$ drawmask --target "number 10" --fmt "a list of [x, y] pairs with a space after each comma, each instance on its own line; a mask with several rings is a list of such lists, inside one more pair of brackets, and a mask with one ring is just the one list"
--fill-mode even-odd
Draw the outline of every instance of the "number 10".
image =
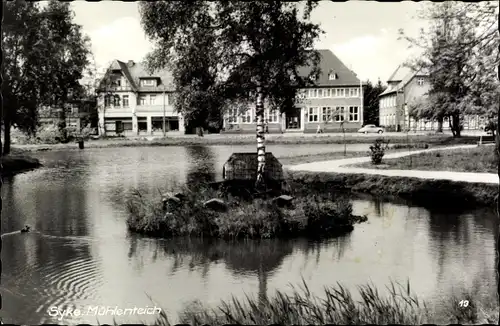
[[462, 300], [459, 302], [459, 306], [462, 307], [467, 307], [469, 305], [469, 301], [467, 300]]

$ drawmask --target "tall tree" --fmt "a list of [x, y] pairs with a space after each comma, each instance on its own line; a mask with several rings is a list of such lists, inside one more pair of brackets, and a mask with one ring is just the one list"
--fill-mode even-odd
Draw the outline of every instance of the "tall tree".
[[369, 79], [364, 87], [363, 94], [363, 98], [364, 116], [363, 120], [365, 124], [372, 124], [379, 125], [379, 95], [384, 92], [387, 87], [382, 84], [380, 80], [374, 86]]
[[39, 63], [46, 73], [37, 77], [41, 80], [40, 89], [42, 96], [41, 100], [44, 104], [58, 108], [60, 111], [60, 121], [59, 123], [62, 139], [67, 139], [66, 126], [66, 112], [68, 109], [68, 102], [73, 96], [79, 92], [82, 87], [79, 82], [82, 79], [85, 68], [89, 65], [90, 47], [90, 39], [82, 34], [81, 26], [74, 23], [74, 14], [70, 8], [70, 3], [51, 0], [45, 8], [41, 10], [42, 20], [42, 24], [40, 27], [46, 37], [47, 46]]
[[[182, 71], [181, 75], [192, 81], [191, 85], [202, 84], [199, 77], [190, 76], [189, 70], [198, 65], [200, 59], [205, 68], [215, 80], [211, 86], [202, 85], [196, 89], [203, 94], [200, 98], [209, 99], [211, 103], [225, 103], [218, 110], [226, 108], [230, 102], [255, 102], [257, 126], [257, 149], [258, 167], [256, 184], [259, 188], [265, 186], [264, 174], [265, 168], [264, 111], [264, 101], [281, 112], [292, 107], [297, 95], [297, 88], [313, 84], [310, 77], [318, 74], [319, 53], [312, 50], [314, 43], [321, 31], [318, 25], [309, 22], [310, 14], [316, 5], [316, 1], [307, 1], [302, 11], [298, 3], [281, 1], [257, 2], [226, 1], [222, 2], [193, 1], [188, 3], [160, 2], [140, 2], [140, 10], [143, 26], [148, 37], [155, 41], [156, 47], [151, 56], [155, 68], [165, 67], [170, 60]], [[306, 65], [314, 68], [305, 76], [298, 71]], [[177, 104], [177, 108], [188, 112], [188, 107]]]
[[36, 3], [19, 0], [15, 1], [3, 2], [4, 20], [2, 39], [4, 47], [4, 64], [1, 71], [5, 82], [1, 85], [4, 98], [4, 113], [3, 117], [4, 129], [4, 154], [8, 154], [10, 150], [10, 129], [13, 124], [29, 134], [34, 134], [38, 123], [37, 109], [42, 105], [62, 107], [67, 100], [71, 90], [80, 87], [78, 81], [82, 76], [82, 72], [87, 63], [89, 44], [88, 38], [82, 36], [81, 27], [73, 22], [73, 14], [69, 7], [69, 3], [50, 1], [43, 9]]
[[[409, 65], [414, 69], [425, 69], [429, 71], [431, 87], [429, 93], [428, 103], [413, 112], [419, 113], [418, 118], [431, 118], [437, 120], [441, 129], [444, 118], [449, 118], [451, 129], [455, 137], [460, 137], [462, 125], [461, 116], [472, 113], [471, 108], [479, 109], [481, 103], [485, 103], [483, 93], [488, 92], [495, 92], [495, 87], [490, 87], [483, 80], [493, 78], [482, 76], [484, 74], [491, 74], [491, 70], [478, 69], [478, 67], [491, 64], [498, 61], [498, 57], [492, 58], [492, 47], [499, 43], [494, 36], [492, 20], [495, 16], [495, 6], [491, 2], [475, 3], [444, 2], [430, 5], [422, 12], [421, 17], [430, 21], [430, 29], [421, 33], [420, 38], [416, 39], [405, 36], [410, 43], [423, 49], [423, 55]], [[485, 56], [491, 59], [484, 60]]]
[[2, 2], [4, 16], [2, 30], [3, 55], [2, 74], [3, 81], [2, 85], [3, 107], [2, 118], [4, 138], [2, 155], [10, 154], [10, 133], [12, 124], [29, 133], [35, 132], [37, 117], [36, 111], [37, 107], [37, 81], [36, 76], [41, 68], [36, 65], [37, 57], [40, 47], [44, 46], [41, 41], [42, 36], [38, 27], [40, 10], [37, 3], [21, 1], [14, 1], [10, 2]]

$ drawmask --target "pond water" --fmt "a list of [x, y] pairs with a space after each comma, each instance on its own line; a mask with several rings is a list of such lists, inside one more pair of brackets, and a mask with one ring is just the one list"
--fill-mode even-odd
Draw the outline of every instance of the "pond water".
[[[55, 322], [65, 324], [88, 323], [112, 323], [114, 317], [118, 323], [153, 322], [153, 316], [138, 315], [122, 317], [109, 315], [97, 317], [93, 314], [59, 320], [49, 314], [51, 307], [88, 309], [95, 307], [115, 307], [126, 308], [154, 306], [149, 296], [174, 319], [182, 309], [198, 300], [207, 306], [215, 306], [221, 301], [235, 297], [273, 295], [276, 290], [291, 291], [290, 285], [300, 285], [303, 277], [312, 292], [322, 295], [323, 287], [339, 282], [351, 289], [371, 281], [382, 290], [391, 281], [405, 282], [408, 278], [419, 297], [437, 305], [447, 301], [452, 294], [465, 289], [475, 289], [486, 298], [496, 294], [495, 248], [498, 226], [495, 212], [487, 209], [455, 213], [417, 207], [402, 201], [385, 202], [365, 195], [353, 200], [355, 214], [368, 214], [368, 222], [356, 226], [350, 235], [320, 243], [299, 239], [291, 241], [244, 241], [232, 243], [194, 239], [158, 240], [128, 234], [125, 223], [127, 215], [123, 204], [127, 193], [135, 187], [153, 195], [173, 182], [182, 183], [217, 180], [221, 178], [222, 165], [231, 153], [254, 151], [254, 146], [191, 147], [139, 147], [40, 152], [33, 154], [44, 164], [43, 168], [5, 179], [2, 189], [2, 280], [0, 288], [3, 298], [0, 313], [4, 323], [33, 324]], [[308, 145], [304, 146], [272, 145], [266, 148], [278, 157], [344, 150], [342, 145]], [[26, 224], [31, 225], [37, 232], [23, 234], [5, 234], [22, 228]], [[351, 151], [367, 150], [368, 144], [348, 145]]]

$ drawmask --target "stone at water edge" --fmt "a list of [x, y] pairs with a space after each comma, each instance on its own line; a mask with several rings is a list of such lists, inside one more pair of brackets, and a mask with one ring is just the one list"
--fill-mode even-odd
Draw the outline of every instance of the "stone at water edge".
[[173, 196], [168, 196], [168, 195], [162, 198], [163, 205], [163, 209], [166, 210], [170, 210], [178, 208], [181, 204], [181, 200], [177, 197]]
[[223, 212], [227, 211], [228, 207], [226, 203], [223, 200], [215, 198], [213, 198], [203, 203], [204, 207], [215, 211], [219, 211]]
[[185, 199], [186, 199], [187, 196], [184, 194], [180, 192], [178, 192], [176, 193], [172, 196], [181, 200], [181, 201]]
[[274, 202], [280, 207], [288, 207], [292, 206], [292, 202], [294, 198], [288, 195], [281, 195], [281, 196], [274, 198], [273, 201]]

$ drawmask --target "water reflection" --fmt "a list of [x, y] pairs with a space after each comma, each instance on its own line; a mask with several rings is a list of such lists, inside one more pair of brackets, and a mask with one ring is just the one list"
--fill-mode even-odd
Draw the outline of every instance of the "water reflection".
[[[127, 233], [125, 221], [127, 213], [123, 204], [127, 194], [136, 187], [146, 194], [155, 195], [174, 181], [180, 183], [218, 180], [224, 163], [232, 152], [253, 150], [255, 146], [243, 147], [217, 146], [164, 147], [100, 149], [35, 153], [45, 168], [7, 178], [1, 190], [3, 200], [2, 233], [18, 230], [25, 224], [31, 224], [39, 233], [8, 235], [2, 238], [3, 275], [0, 289], [4, 297], [2, 313], [5, 322], [21, 324], [37, 324], [41, 322], [54, 322], [46, 312], [50, 305], [82, 307], [89, 305], [116, 305], [123, 307], [152, 305], [145, 292], [174, 317], [187, 304], [198, 300], [212, 307], [234, 296], [241, 298], [247, 295], [263, 298], [277, 291], [291, 291], [290, 284], [299, 284], [305, 279], [311, 292], [322, 295], [324, 286], [341, 282], [351, 289], [370, 280], [382, 290], [390, 278], [403, 282], [409, 278], [419, 297], [434, 302], [441, 302], [463, 288], [476, 288], [483, 296], [494, 295], [497, 282], [495, 264], [498, 221], [494, 213], [487, 210], [456, 212], [417, 207], [406, 201], [379, 199], [364, 195], [354, 201], [354, 214], [368, 214], [368, 222], [357, 226], [349, 236], [319, 243], [299, 239], [291, 241], [242, 241], [235, 243], [194, 239], [158, 240], [134, 236]], [[331, 151], [322, 144], [317, 147], [271, 146], [276, 156], [288, 155], [293, 151], [300, 153]], [[59, 322], [64, 324], [83, 323], [96, 324], [95, 316]], [[117, 322], [154, 322], [130, 317]], [[98, 322], [113, 323], [112, 317], [103, 318]]]
[[187, 156], [190, 157], [190, 163], [187, 171], [186, 182], [189, 186], [201, 183], [208, 183], [216, 181], [216, 174], [221, 172], [217, 170], [215, 154], [212, 148], [205, 146], [187, 146], [186, 149]]

